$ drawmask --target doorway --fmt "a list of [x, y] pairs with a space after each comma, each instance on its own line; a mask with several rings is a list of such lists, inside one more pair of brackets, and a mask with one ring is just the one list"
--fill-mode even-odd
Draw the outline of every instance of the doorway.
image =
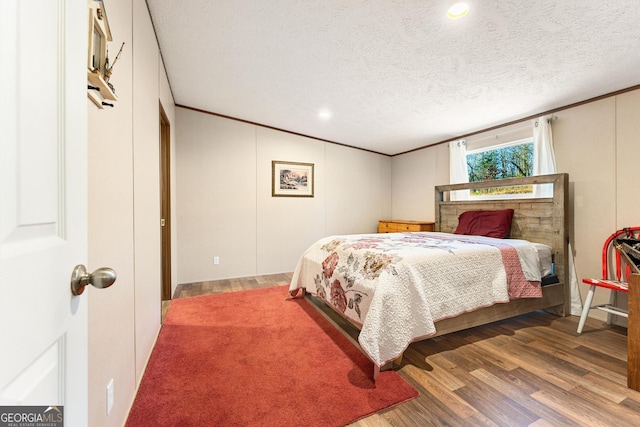
[[159, 108], [160, 140], [160, 164], [161, 186], [161, 246], [162, 282], [161, 297], [162, 301], [167, 301], [171, 300], [171, 221], [170, 160], [170, 124], [166, 114], [161, 104]]

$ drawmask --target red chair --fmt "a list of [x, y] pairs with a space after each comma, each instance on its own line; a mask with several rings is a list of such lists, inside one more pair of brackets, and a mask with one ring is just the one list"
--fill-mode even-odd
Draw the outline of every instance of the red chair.
[[[640, 227], [630, 227], [615, 232], [605, 241], [602, 251], [602, 279], [584, 278], [583, 282], [590, 285], [578, 326], [577, 331], [579, 335], [582, 331], [590, 310], [597, 309], [607, 312], [607, 324], [611, 325], [613, 316], [618, 316], [628, 318], [627, 310], [617, 306], [617, 293], [628, 293], [628, 283], [626, 279], [631, 272], [631, 268], [627, 258], [619, 252], [616, 248], [618, 238], [630, 238], [637, 237], [640, 232]], [[591, 305], [597, 287], [611, 290], [608, 304]], [[638, 267], [633, 266], [634, 269]]]

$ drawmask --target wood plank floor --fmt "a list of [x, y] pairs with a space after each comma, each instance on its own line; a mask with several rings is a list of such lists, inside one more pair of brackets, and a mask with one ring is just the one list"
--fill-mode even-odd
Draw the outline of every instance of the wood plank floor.
[[[608, 326], [603, 322], [589, 318], [582, 334], [576, 335], [578, 317], [560, 318], [541, 311], [415, 343], [407, 349], [398, 372], [421, 393], [418, 398], [354, 423], [353, 427], [424, 426], [629, 426], [640, 425], [640, 393], [626, 388], [626, 329]], [[243, 290], [288, 284], [292, 274], [273, 275], [179, 285], [174, 298]], [[357, 337], [357, 331], [313, 298], [308, 300], [327, 315], [348, 336]]]

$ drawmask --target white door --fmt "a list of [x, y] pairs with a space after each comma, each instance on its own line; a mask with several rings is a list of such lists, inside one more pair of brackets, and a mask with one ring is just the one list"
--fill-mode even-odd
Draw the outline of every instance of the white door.
[[0, 405], [63, 406], [65, 426], [86, 426], [87, 415], [87, 296], [72, 297], [69, 284], [74, 265], [87, 262], [87, 193], [86, 182], [87, 117], [86, 68], [88, 16], [86, 1], [70, 0], [0, 0]]

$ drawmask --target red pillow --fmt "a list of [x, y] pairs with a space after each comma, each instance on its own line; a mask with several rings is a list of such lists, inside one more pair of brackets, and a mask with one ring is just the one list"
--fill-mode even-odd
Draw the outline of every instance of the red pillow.
[[503, 210], [493, 210], [469, 211], [462, 213], [459, 217], [459, 223], [454, 233], [457, 234], [482, 236], [498, 238], [505, 238], [509, 235], [514, 211], [513, 209], [507, 209]]

